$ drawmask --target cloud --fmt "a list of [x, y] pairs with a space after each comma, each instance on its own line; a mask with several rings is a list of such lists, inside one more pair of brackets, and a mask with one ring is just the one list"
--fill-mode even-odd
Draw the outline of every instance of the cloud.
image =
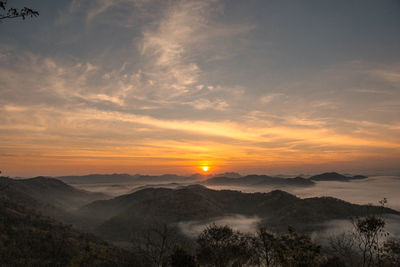
[[265, 94], [265, 95], [261, 97], [260, 101], [264, 104], [266, 104], [272, 101], [278, 97], [283, 96], [283, 94], [279, 93], [272, 93], [268, 94]]
[[[149, 101], [146, 92], [140, 92], [149, 86], [143, 71], [129, 72], [124, 64], [118, 69], [106, 72], [101, 65], [88, 62], [57, 60], [26, 53], [19, 56], [9, 55], [1, 59], [0, 83], [2, 88], [0, 103], [2, 146], [5, 154], [13, 153], [25, 158], [26, 153], [35, 153], [39, 159], [61, 158], [63, 154], [82, 159], [134, 159], [137, 164], [152, 159], [163, 165], [161, 159], [176, 158], [175, 164], [188, 165], [202, 158], [208, 158], [221, 166], [240, 165], [257, 166], [276, 165], [311, 164], [317, 160], [320, 164], [341, 161], [351, 161], [385, 156], [394, 159], [398, 158], [400, 145], [396, 131], [398, 124], [338, 118], [336, 122], [331, 116], [317, 117], [310, 113], [293, 112], [275, 115], [253, 106], [241, 116], [235, 117], [231, 111], [234, 107], [238, 113], [243, 111], [231, 105], [233, 99], [242, 105], [248, 105], [251, 100], [245, 98], [246, 88], [236, 88], [216, 86], [198, 87], [192, 94], [176, 99], [165, 100], [158, 98]], [[178, 117], [167, 114], [168, 108], [173, 108], [185, 115]], [[199, 118], [192, 117], [187, 106], [203, 113]], [[221, 119], [213, 117], [220, 112], [229, 114]], [[344, 129], [351, 127], [352, 131], [341, 130], [338, 125]], [[386, 138], [382, 138], [383, 128]], [[284, 106], [288, 110], [294, 107]]]
[[201, 42], [199, 32], [205, 30], [207, 22], [207, 16], [210, 11], [210, 7], [211, 1], [178, 1], [176, 5], [169, 7], [164, 13], [161, 20], [152, 28], [148, 28], [143, 31], [143, 38], [141, 42], [141, 54], [150, 60], [149, 69], [150, 75], [152, 80], [156, 81], [156, 86], [163, 87], [168, 91], [167, 95], [174, 96], [187, 92], [198, 84], [200, 69], [190, 56], [191, 48]]
[[104, 0], [73, 0], [69, 5], [68, 10], [70, 15], [82, 11], [85, 13], [86, 21], [90, 23], [99, 16], [103, 14], [111, 9], [121, 7], [132, 9], [134, 8], [138, 8], [151, 1], [148, 0], [112, 0], [114, 1]]
[[[145, 72], [153, 82], [153, 87], [157, 88], [156, 94], [164, 99], [172, 99], [184, 95], [185, 97], [198, 90], [199, 86], [204, 87], [203, 75], [204, 71], [197, 62], [200, 57], [207, 57], [214, 50], [219, 38], [223, 37], [225, 42], [235, 36], [249, 32], [252, 28], [246, 24], [242, 25], [224, 25], [216, 21], [215, 17], [222, 8], [220, 1], [208, 0], [206, 1], [175, 1], [165, 9], [159, 21], [144, 28], [140, 45], [140, 51], [146, 62]], [[209, 88], [214, 87], [211, 83], [205, 86]], [[194, 105], [195, 109], [200, 105]]]
[[396, 86], [399, 86], [400, 84], [400, 67], [396, 66], [395, 69], [377, 69], [369, 70], [368, 72], [372, 75], [377, 77]]
[[207, 99], [198, 99], [191, 102], [188, 102], [188, 104], [193, 106], [195, 108], [201, 110], [208, 109], [223, 110], [227, 108], [228, 106], [228, 104], [223, 100], [219, 99], [212, 101], [211, 101]]

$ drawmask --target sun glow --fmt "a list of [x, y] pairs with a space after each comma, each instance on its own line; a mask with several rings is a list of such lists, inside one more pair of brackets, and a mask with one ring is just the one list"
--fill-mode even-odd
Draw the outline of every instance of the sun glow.
[[204, 172], [207, 172], [209, 169], [209, 167], [207, 166], [203, 166], [202, 168]]

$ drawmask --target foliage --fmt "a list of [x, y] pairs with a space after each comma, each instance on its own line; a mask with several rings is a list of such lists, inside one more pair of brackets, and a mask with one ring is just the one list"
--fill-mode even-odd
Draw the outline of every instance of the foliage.
[[400, 239], [398, 238], [390, 238], [384, 243], [383, 248], [383, 257], [382, 255], [383, 266], [400, 266]]
[[231, 266], [235, 264], [239, 265], [246, 262], [250, 259], [250, 239], [242, 233], [233, 231], [229, 226], [219, 226], [212, 224], [205, 229], [198, 237], [197, 242], [198, 245], [197, 256], [199, 263], [205, 266], [213, 266], [220, 267]]
[[275, 249], [277, 254], [276, 261], [284, 266], [318, 266], [318, 257], [320, 253], [320, 246], [314, 244], [308, 236], [302, 234], [298, 234], [293, 228], [289, 227], [288, 233], [281, 235], [278, 240], [277, 246]]
[[354, 234], [342, 233], [335, 236], [330, 237], [328, 241], [328, 251], [327, 251], [329, 255], [330, 261], [341, 262], [340, 266], [358, 266], [361, 264], [359, 254], [358, 247], [354, 238]]
[[169, 255], [171, 255], [173, 249], [176, 245], [176, 235], [175, 230], [164, 223], [159, 224], [155, 223], [146, 229], [145, 229], [140, 236], [135, 236], [132, 240], [133, 247], [137, 254], [139, 254], [149, 262], [153, 263], [154, 266], [163, 266], [167, 264]]
[[211, 225], [206, 228], [199, 236], [197, 241], [199, 246], [197, 253], [197, 258], [201, 266], [277, 266], [318, 266], [321, 260], [320, 253], [320, 247], [312, 242], [308, 236], [296, 233], [293, 228], [289, 228], [288, 232], [278, 235], [267, 231], [265, 227], [260, 227], [256, 235], [252, 236], [233, 231], [230, 227]]
[[277, 247], [278, 240], [277, 235], [272, 232], [268, 231], [265, 226], [260, 226], [253, 240], [253, 254], [252, 263], [259, 266], [264, 266], [268, 267], [270, 266], [274, 266], [276, 256], [277, 256], [275, 248]]
[[0, 21], [3, 20], [8, 19], [21, 17], [24, 21], [26, 17], [35, 17], [39, 16], [39, 12], [30, 8], [26, 7], [20, 8], [22, 9], [12, 8], [14, 7], [8, 8], [7, 5], [8, 0], [4, 0], [0, 1]]
[[367, 215], [362, 217], [357, 217], [352, 221], [353, 227], [352, 231], [349, 233], [345, 233], [330, 239], [329, 253], [331, 258], [335, 257], [343, 263], [342, 266], [361, 266], [365, 267], [376, 266], [398, 266], [397, 264], [400, 252], [399, 243], [394, 239], [387, 239], [389, 234], [385, 229], [386, 222], [383, 216], [387, 199], [385, 198], [379, 202], [380, 204], [380, 209], [371, 209]]
[[[357, 242], [362, 255], [362, 266], [373, 266], [380, 263], [383, 249], [380, 240], [383, 237], [387, 237], [388, 233], [384, 230], [385, 224], [385, 220], [379, 212], [374, 214], [370, 214], [365, 217], [360, 218], [356, 218], [353, 222], [354, 232], [354, 236]], [[378, 202], [381, 204], [382, 211], [387, 201], [386, 197], [382, 200]]]

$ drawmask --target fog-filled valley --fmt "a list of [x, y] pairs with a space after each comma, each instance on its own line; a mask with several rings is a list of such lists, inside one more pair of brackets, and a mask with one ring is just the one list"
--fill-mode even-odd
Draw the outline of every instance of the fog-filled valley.
[[[332, 172], [309, 177], [276, 177], [264, 175], [241, 175], [233, 173], [214, 175], [193, 175], [188, 177], [173, 175], [152, 176], [120, 174], [53, 177], [39, 177], [27, 179], [0, 177], [0, 194], [4, 223], [29, 211], [35, 213], [23, 218], [34, 218], [47, 215], [58, 223], [67, 224], [69, 228], [59, 225], [54, 226], [42, 219], [40, 225], [45, 222], [46, 228], [63, 229], [65, 235], [76, 236], [77, 251], [82, 242], [90, 243], [94, 250], [100, 249], [99, 246], [106, 246], [112, 258], [119, 253], [124, 253], [138, 247], [142, 248], [148, 241], [145, 233], [158, 233], [153, 239], [157, 239], [160, 234], [173, 235], [175, 244], [185, 244], [190, 251], [196, 251], [196, 243], [207, 230], [221, 230], [224, 226], [245, 235], [257, 235], [262, 227], [273, 233], [283, 233], [292, 227], [323, 248], [331, 246], [334, 241], [340, 243], [339, 238], [353, 235], [355, 230], [355, 221], [372, 216], [379, 216], [385, 223], [385, 238], [400, 238], [400, 198], [397, 193], [400, 183], [400, 178], [393, 176], [375, 176], [371, 177], [344, 175]], [[99, 241], [90, 237], [78, 237], [76, 232], [70, 231], [78, 231], [96, 236]], [[144, 264], [146, 256], [135, 256], [134, 258]], [[100, 240], [106, 240], [109, 244], [99, 245]], [[357, 259], [357, 252], [352, 251], [353, 257]]]
[[[130, 175], [119, 174], [76, 177], [58, 177], [63, 181], [74, 187], [92, 192], [108, 194], [113, 197], [132, 193], [151, 188], [180, 189], [197, 184], [213, 190], [232, 190], [247, 193], [268, 193], [275, 190], [281, 190], [302, 199], [321, 197], [332, 197], [356, 204], [365, 205], [379, 205], [379, 201], [385, 198], [388, 200], [387, 207], [400, 211], [400, 195], [397, 190], [400, 186], [400, 176], [356, 176], [355, 180], [351, 175], [347, 176], [332, 172], [321, 174], [318, 178], [311, 176], [305, 178], [285, 175], [276, 176], [250, 175], [241, 175], [237, 173], [211, 174], [205, 175], [197, 174], [189, 176], [166, 175], [158, 176]], [[218, 215], [200, 220], [184, 220], [178, 223], [179, 228], [185, 235], [194, 238], [209, 224], [228, 225], [235, 229], [245, 232], [256, 232], [258, 226], [264, 222], [268, 216], [262, 218], [257, 215], [237, 214], [229, 214], [224, 216]], [[349, 214], [345, 220], [333, 220], [319, 221], [308, 230], [317, 240], [320, 236], [335, 235], [351, 230], [352, 225], [349, 219], [356, 216], [356, 214]], [[387, 219], [387, 227], [393, 236], [400, 236], [400, 217], [393, 215]], [[313, 227], [319, 229], [314, 232]]]

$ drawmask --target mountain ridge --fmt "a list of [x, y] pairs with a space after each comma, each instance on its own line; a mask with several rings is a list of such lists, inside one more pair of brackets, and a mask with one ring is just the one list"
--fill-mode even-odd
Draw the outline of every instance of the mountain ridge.
[[96, 201], [85, 206], [81, 210], [87, 217], [94, 216], [99, 220], [105, 213], [106, 215], [96, 228], [94, 232], [107, 239], [123, 239], [133, 231], [138, 231], [150, 223], [159, 222], [170, 224], [175, 224], [183, 221], [208, 220], [212, 218], [235, 214], [260, 217], [266, 223], [277, 228], [285, 228], [290, 225], [301, 226], [319, 223], [329, 220], [338, 219], [348, 219], [355, 216], [363, 216], [372, 211], [400, 215], [400, 212], [391, 209], [365, 205], [352, 204], [332, 197], [318, 197], [302, 199], [281, 190], [275, 190], [268, 193], [244, 193], [233, 190], [214, 190], [198, 185], [177, 189], [151, 188], [145, 189], [109, 200]]

